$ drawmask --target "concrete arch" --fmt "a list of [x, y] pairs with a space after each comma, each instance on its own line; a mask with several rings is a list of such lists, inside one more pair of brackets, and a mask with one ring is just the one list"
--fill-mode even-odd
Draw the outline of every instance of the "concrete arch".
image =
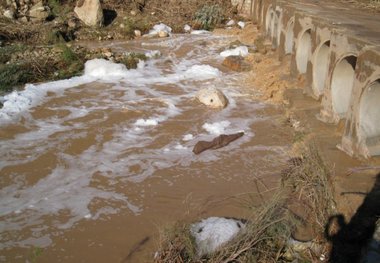
[[264, 26], [265, 26], [264, 15], [264, 6], [263, 1], [260, 1], [260, 5], [259, 9], [260, 15], [261, 19], [260, 17], [261, 22], [260, 24]]
[[254, 12], [257, 23], [261, 25], [263, 24], [260, 24], [260, 20], [261, 18], [259, 17], [262, 5], [262, 0], [257, 0], [257, 1], [254, 6]]
[[272, 5], [269, 5], [266, 13], [265, 20], [265, 29], [266, 35], [271, 36], [272, 32], [273, 20], [274, 13]]
[[271, 40], [273, 40], [275, 36], [276, 26], [277, 22], [276, 19], [277, 21], [277, 16], [275, 11], [273, 11], [271, 15], [270, 28], [270, 32], [269, 32], [270, 34], [269, 35]]
[[289, 54], [293, 53], [294, 37], [294, 22], [295, 18], [293, 17], [291, 18], [290, 18], [287, 24], [285, 36], [285, 54]]
[[368, 154], [372, 155], [380, 155], [380, 140], [379, 142], [380, 134], [380, 110], [379, 106], [380, 96], [380, 75], [377, 80], [369, 84], [363, 93], [360, 100], [359, 111], [359, 122], [358, 129], [359, 137], [362, 138], [367, 147], [368, 148], [375, 149], [375, 151], [372, 151]]
[[330, 40], [328, 40], [323, 43], [316, 49], [313, 64], [313, 81], [312, 85], [313, 89], [313, 93], [318, 97], [322, 95], [324, 90], [326, 80], [328, 73], [329, 66], [330, 52]]
[[250, 9], [250, 17], [253, 21], [254, 20], [255, 12], [255, 0], [251, 0]]
[[334, 112], [340, 117], [338, 118], [343, 118], [348, 109], [351, 97], [353, 87], [355, 78], [355, 70], [357, 58], [355, 55], [351, 54], [343, 57], [335, 66], [332, 74], [331, 85], [331, 90], [332, 104]]
[[311, 51], [311, 29], [307, 29], [301, 34], [297, 42], [296, 57], [296, 63], [298, 71], [300, 74], [306, 73], [307, 69], [307, 65], [310, 57]]
[[279, 9], [276, 13], [275, 26], [275, 30], [276, 46], [279, 47], [280, 45], [280, 43], [281, 33], [283, 29], [282, 18], [282, 11], [280, 10]]

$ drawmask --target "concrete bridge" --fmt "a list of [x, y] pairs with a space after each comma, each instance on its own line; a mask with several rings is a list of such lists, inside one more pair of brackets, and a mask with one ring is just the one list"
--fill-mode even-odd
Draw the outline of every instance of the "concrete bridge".
[[291, 74], [296, 77], [304, 76], [305, 80], [304, 92], [313, 97], [321, 103], [320, 113], [315, 117], [324, 122], [336, 124], [343, 121], [345, 125], [341, 143], [338, 147], [352, 156], [362, 156], [367, 157], [380, 155], [380, 15], [362, 11], [339, 4], [335, 4], [324, 0], [320, 1], [304, 0], [302, 2], [294, 0], [232, 0], [233, 4], [237, 4], [240, 11], [249, 17], [272, 42], [273, 47], [277, 48], [279, 60], [283, 60], [286, 56], [290, 56], [291, 62]]

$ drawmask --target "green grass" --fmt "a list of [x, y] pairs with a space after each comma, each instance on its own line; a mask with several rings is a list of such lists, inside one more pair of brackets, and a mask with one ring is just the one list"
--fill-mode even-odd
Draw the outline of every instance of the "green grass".
[[60, 44], [58, 47], [62, 50], [61, 59], [63, 61], [67, 64], [70, 64], [75, 62], [80, 59], [79, 58], [71, 48], [64, 44]]
[[54, 17], [60, 16], [58, 15], [61, 13], [61, 9], [62, 7], [60, 1], [61, 0], [48, 0], [48, 6], [50, 7], [51, 13]]
[[3, 47], [0, 47], [0, 64], [4, 64], [7, 62], [11, 59], [11, 55], [15, 53], [24, 51], [26, 48], [25, 46], [21, 44], [16, 44], [18, 45], [11, 45]]

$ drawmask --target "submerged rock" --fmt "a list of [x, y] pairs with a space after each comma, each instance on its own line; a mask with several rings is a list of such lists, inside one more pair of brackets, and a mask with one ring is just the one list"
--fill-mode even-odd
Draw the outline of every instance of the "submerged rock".
[[244, 132], [240, 132], [238, 133], [227, 135], [221, 135], [215, 138], [211, 141], [198, 141], [194, 147], [192, 151], [196, 154], [200, 154], [200, 153], [209, 149], [216, 149], [221, 148], [236, 140], [244, 135]]
[[197, 253], [199, 257], [209, 254], [213, 253], [219, 248], [223, 245], [230, 241], [235, 237], [243, 230], [245, 229], [245, 222], [242, 220], [226, 218], [218, 217], [210, 217], [199, 222], [191, 225], [190, 231], [195, 240], [197, 248]]
[[74, 10], [75, 13], [81, 21], [83, 21], [86, 25], [95, 27], [99, 27], [103, 26], [104, 19], [103, 15], [103, 11], [99, 0], [79, 0]]
[[228, 68], [232, 70], [240, 72], [245, 71], [249, 71], [251, 70], [251, 66], [249, 63], [245, 62], [243, 57], [239, 56], [229, 56], [225, 58], [222, 64]]
[[228, 102], [228, 100], [224, 94], [219, 90], [215, 88], [206, 88], [208, 89], [203, 89], [199, 91], [197, 95], [197, 99], [202, 103], [212, 108], [223, 108], [227, 106]]

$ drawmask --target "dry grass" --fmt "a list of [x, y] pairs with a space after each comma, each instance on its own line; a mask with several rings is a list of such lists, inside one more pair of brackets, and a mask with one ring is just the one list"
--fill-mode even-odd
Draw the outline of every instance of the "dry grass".
[[38, 36], [38, 31], [35, 30], [35, 28], [28, 25], [26, 25], [14, 22], [4, 17], [0, 17], [0, 39], [2, 39], [8, 41], [15, 41], [32, 42], [35, 37]]
[[173, 225], [170, 225], [160, 230], [160, 238], [159, 242], [158, 251], [159, 251], [155, 256], [154, 262], [171, 262], [175, 263], [184, 262], [200, 262], [196, 257], [196, 251], [195, 242], [194, 238], [190, 235], [190, 224], [183, 222], [177, 222]]
[[273, 198], [258, 207], [250, 207], [252, 216], [248, 219], [244, 231], [231, 242], [222, 247], [217, 253], [211, 255], [207, 255], [202, 258], [197, 257], [195, 242], [189, 231], [191, 225], [184, 223], [178, 223], [173, 227], [167, 228], [160, 232], [159, 250], [154, 262], [158, 263], [169, 262], [177, 263], [182, 262], [208, 262], [212, 263], [243, 262], [280, 262], [287, 241], [290, 237], [291, 231], [295, 226], [295, 222], [285, 205], [286, 199], [284, 192], [280, 191], [275, 194]]
[[318, 233], [323, 233], [324, 227], [335, 206], [333, 195], [333, 190], [331, 181], [331, 169], [327, 166], [315, 144], [316, 143], [310, 143], [302, 146], [303, 149], [299, 158], [293, 158], [289, 164], [289, 168], [283, 172], [282, 182], [285, 187], [289, 187], [299, 201], [300, 200], [306, 204], [315, 216], [314, 221]]
[[252, 216], [248, 220], [245, 232], [239, 236], [232, 242], [225, 246], [218, 252], [210, 257], [207, 261], [212, 263], [223, 262], [278, 262], [282, 261], [282, 254], [293, 229], [296, 223], [294, 219], [286, 208], [286, 196], [284, 192], [278, 191], [271, 200], [265, 202], [258, 207], [251, 207]]

